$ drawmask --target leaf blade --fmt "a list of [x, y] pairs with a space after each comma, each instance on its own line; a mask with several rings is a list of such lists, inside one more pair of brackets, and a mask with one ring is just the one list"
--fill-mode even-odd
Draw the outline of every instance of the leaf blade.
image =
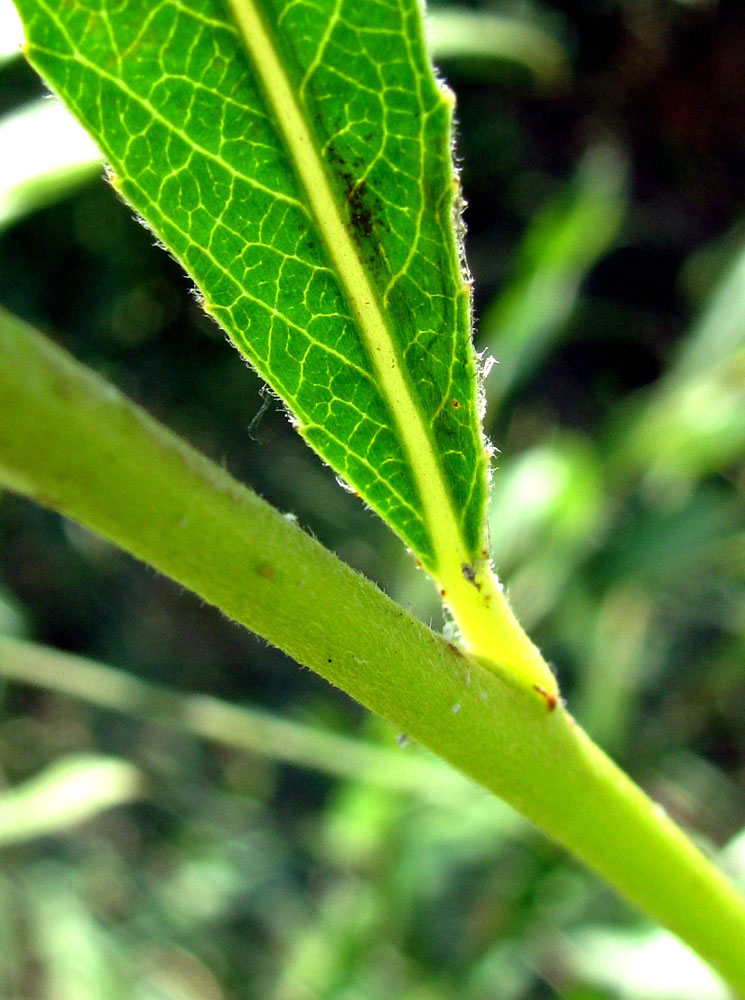
[[[469, 299], [452, 230], [454, 183], [449, 150], [451, 101], [440, 92], [424, 51], [417, 5], [406, 0], [386, 5], [335, 3], [311, 9], [301, 5], [240, 2], [232, 5], [254, 70], [246, 73], [239, 38], [217, 2], [185, 5], [78, 5], [20, 4], [29, 31], [31, 57], [65, 97], [79, 115], [107, 149], [121, 191], [187, 268], [205, 296], [206, 304], [237, 345], [288, 404], [304, 437], [394, 528], [430, 570], [475, 560], [482, 543], [486, 458], [476, 412], [476, 367], [470, 343]], [[41, 40], [32, 9], [46, 10], [46, 40]]]
[[480, 430], [476, 360], [471, 343], [469, 281], [463, 270], [454, 221], [459, 193], [451, 156], [452, 99], [438, 84], [424, 46], [418, 0], [230, 0], [233, 12], [248, 16], [247, 29], [239, 33], [220, 0], [166, 0], [154, 7], [144, 0], [71, 0], [60, 6], [45, 0], [17, 0], [27, 33], [28, 56], [98, 140], [113, 168], [115, 185], [194, 278], [211, 313], [291, 410], [304, 437], [398, 533], [436, 580], [471, 652], [505, 667], [556, 705], [556, 679], [515, 620], [491, 570], [485, 543], [487, 453]]
[[[379, 224], [385, 230], [385, 222], [377, 222], [369, 205], [363, 205], [362, 191], [371, 188], [375, 157], [354, 167], [348, 150], [343, 157], [337, 149], [342, 128], [330, 113], [322, 122], [334, 122], [337, 135], [326, 135], [320, 152], [310, 130], [311, 108], [320, 104], [320, 95], [308, 97], [325, 62], [320, 53], [329, 51], [343, 4], [338, 0], [324, 31], [322, 41], [296, 87], [297, 99], [268, 30], [264, 25], [256, 4], [248, 0], [230, 0], [230, 5], [285, 141], [351, 308], [366, 353], [390, 409], [411, 468], [428, 525], [437, 567], [454, 559], [457, 564], [467, 555], [474, 559], [482, 531], [483, 499], [475, 522], [460, 543], [452, 530], [458, 519], [445, 482], [449, 470], [451, 482], [469, 478], [445, 467], [446, 452], [440, 447], [442, 469], [437, 468], [436, 451], [423, 418], [427, 412], [419, 392], [409, 383], [418, 366], [404, 360], [420, 331], [405, 323], [394, 323], [387, 309], [398, 299], [399, 315], [402, 306], [410, 309], [410, 295], [396, 291], [420, 252], [415, 249], [426, 217], [423, 190], [428, 169], [424, 128], [426, 113], [414, 107], [414, 126], [419, 128], [419, 175], [408, 204], [416, 207], [416, 234], [397, 270], [382, 267], [381, 257], [388, 257], [393, 247], [374, 231]], [[448, 306], [462, 298], [468, 303], [468, 290], [461, 278], [454, 253], [450, 265], [453, 286], [443, 297]], [[329, 167], [333, 162], [347, 187], [345, 204], [335, 197]], [[429, 113], [447, 114], [447, 99], [435, 88]], [[457, 354], [469, 358], [470, 340], [462, 336], [461, 351], [449, 348], [451, 373]], [[438, 414], [449, 402], [461, 403], [446, 390], [434, 403]], [[483, 474], [483, 459], [480, 468], [475, 462], [467, 492], [472, 495], [479, 471]], [[449, 123], [442, 119], [442, 136], [449, 137]], [[409, 326], [409, 336], [396, 338], [396, 332]], [[381, 191], [376, 216], [385, 212]], [[472, 416], [475, 427], [475, 394], [471, 391]], [[470, 319], [466, 311], [464, 330], [470, 334]], [[447, 232], [442, 233], [442, 249], [447, 249]], [[431, 429], [436, 433], [436, 420], [431, 419]], [[309, 428], [303, 428], [306, 437], [311, 437]], [[475, 383], [473, 363], [470, 380]], [[477, 428], [472, 437], [478, 441]]]

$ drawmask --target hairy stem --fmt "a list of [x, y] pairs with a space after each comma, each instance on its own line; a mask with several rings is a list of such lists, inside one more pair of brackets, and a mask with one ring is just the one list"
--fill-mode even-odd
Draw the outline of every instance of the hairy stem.
[[0, 312], [0, 483], [85, 524], [192, 590], [352, 695], [510, 803], [550, 836], [570, 849], [640, 908], [669, 927], [713, 965], [745, 998], [745, 901], [677, 827], [589, 739], [561, 705], [553, 713], [524, 686], [458, 652], [248, 490], [135, 407], [111, 387], [18, 320]]

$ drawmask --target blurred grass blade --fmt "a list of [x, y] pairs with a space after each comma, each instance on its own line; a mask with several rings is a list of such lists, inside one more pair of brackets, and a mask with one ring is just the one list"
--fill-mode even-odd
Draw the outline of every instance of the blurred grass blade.
[[557, 40], [537, 25], [524, 19], [483, 11], [469, 10], [453, 7], [436, 7], [427, 16], [427, 31], [433, 55], [437, 60], [462, 59], [470, 76], [485, 62], [506, 61], [520, 65], [530, 71], [539, 87], [550, 89], [566, 84], [570, 77], [570, 66], [567, 52]]
[[659, 486], [663, 484], [690, 485], [698, 479], [741, 459], [745, 454], [745, 249], [740, 249], [711, 298], [710, 304], [692, 328], [667, 374], [649, 392], [636, 399], [634, 409], [627, 411], [611, 431], [617, 446], [613, 471], [623, 477], [643, 471], [649, 483]]
[[60, 198], [101, 171], [101, 153], [88, 134], [60, 103], [49, 100], [37, 100], [0, 119], [0, 199], [0, 230], [33, 211]]
[[106, 907], [96, 906], [94, 896], [69, 863], [61, 860], [48, 860], [25, 867], [21, 876], [28, 927], [28, 947], [43, 970], [42, 987], [36, 995], [51, 1000], [110, 1000], [121, 997], [143, 1000], [145, 995], [137, 989], [134, 982], [136, 973], [129, 948], [111, 932], [111, 919], [105, 919]]
[[[716, 554], [717, 562], [722, 571], [740, 580], [745, 580], [745, 531], [724, 538], [718, 545]], [[745, 627], [741, 630], [745, 633]]]
[[601, 543], [607, 530], [609, 516], [599, 455], [581, 436], [556, 436], [551, 443], [535, 447], [504, 463], [496, 482], [489, 513], [491, 539], [502, 560], [502, 571], [509, 576], [511, 596], [527, 628], [534, 628], [565, 597], [579, 566]]
[[729, 264], [711, 297], [708, 305], [692, 328], [682, 347], [670, 374], [670, 379], [685, 380], [695, 377], [704, 369], [726, 362], [745, 348], [745, 246], [741, 245]]
[[11, 0], [0, 0], [0, 68], [6, 62], [19, 56], [24, 40], [22, 25], [15, 8]]
[[486, 530], [487, 451], [479, 425], [477, 364], [471, 341], [470, 288], [456, 231], [459, 192], [451, 154], [453, 97], [439, 85], [424, 44], [419, 0], [401, 0], [383, 13], [375, 0], [329, 6], [275, 6], [272, 0], [202, 0], [187, 7], [112, 0], [51, 6], [40, 0], [18, 0], [31, 60], [99, 142], [113, 168], [115, 184], [197, 281], [206, 307], [292, 411], [300, 434], [394, 529], [437, 581], [470, 649], [541, 693], [551, 707], [559, 696], [555, 678], [513, 617], [489, 564]]
[[50, 766], [41, 774], [0, 794], [0, 845], [6, 845], [63, 832], [107, 809], [130, 802], [140, 797], [142, 792], [140, 774], [134, 766], [122, 760], [89, 755], [70, 756]]
[[731, 1000], [731, 994], [703, 962], [671, 934], [656, 928], [621, 930], [587, 926], [570, 935], [566, 943], [566, 958], [574, 975], [620, 1000]]
[[493, 419], [502, 400], [533, 373], [574, 309], [581, 284], [591, 269], [613, 244], [618, 237], [626, 206], [626, 166], [620, 155], [608, 147], [595, 147], [588, 152], [579, 167], [573, 184], [539, 212], [532, 222], [517, 252], [512, 279], [485, 313], [480, 326], [480, 344], [499, 361], [485, 381], [486, 398]]
[[649, 685], [661, 640], [654, 641], [654, 601], [643, 588], [622, 582], [607, 592], [599, 603], [594, 622], [585, 640], [589, 665], [582, 675], [576, 698], [577, 714], [594, 738], [619, 756], [626, 751], [627, 742], [634, 731], [634, 709], [645, 685]]
[[189, 732], [193, 735], [299, 767], [314, 769], [340, 777], [377, 785], [390, 791], [412, 794], [435, 804], [460, 807], [481, 792], [452, 768], [418, 753], [380, 746], [347, 737], [293, 720], [279, 718], [266, 711], [235, 705], [204, 695], [183, 695], [162, 686], [151, 684], [123, 671], [84, 658], [30, 642], [0, 635], [0, 676], [8, 681], [32, 685], [81, 699], [93, 705]]

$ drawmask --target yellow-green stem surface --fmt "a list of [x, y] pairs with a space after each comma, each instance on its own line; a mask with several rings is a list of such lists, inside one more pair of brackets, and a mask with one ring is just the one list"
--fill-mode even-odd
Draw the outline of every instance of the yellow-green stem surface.
[[594, 745], [561, 705], [553, 712], [507, 672], [502, 675], [459, 653], [258, 498], [23, 323], [0, 312], [0, 412], [14, 417], [0, 421], [0, 483], [83, 523], [183, 584], [389, 720], [514, 806], [550, 836], [570, 849], [640, 908], [669, 927], [713, 965], [745, 998], [745, 902], [727, 881], [655, 804]]

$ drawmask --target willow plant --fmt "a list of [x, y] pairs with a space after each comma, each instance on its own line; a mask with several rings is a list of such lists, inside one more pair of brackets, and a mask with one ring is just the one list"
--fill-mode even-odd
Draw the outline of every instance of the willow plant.
[[433, 633], [267, 505], [20, 321], [0, 316], [0, 482], [80, 521], [190, 588], [357, 698], [502, 797], [610, 881], [621, 893], [680, 935], [745, 996], [745, 903], [686, 837], [582, 732], [561, 700], [555, 675], [515, 619], [492, 567], [486, 528], [490, 449], [481, 429], [480, 369], [472, 344], [471, 283], [463, 252], [458, 178], [452, 160], [453, 96], [437, 78], [427, 53], [419, 0], [194, 0], [189, 2], [16, 0], [26, 29], [28, 58], [101, 146], [115, 187], [192, 277], [205, 308], [286, 405], [298, 433], [397, 534], [433, 581], [458, 631], [454, 644]]

